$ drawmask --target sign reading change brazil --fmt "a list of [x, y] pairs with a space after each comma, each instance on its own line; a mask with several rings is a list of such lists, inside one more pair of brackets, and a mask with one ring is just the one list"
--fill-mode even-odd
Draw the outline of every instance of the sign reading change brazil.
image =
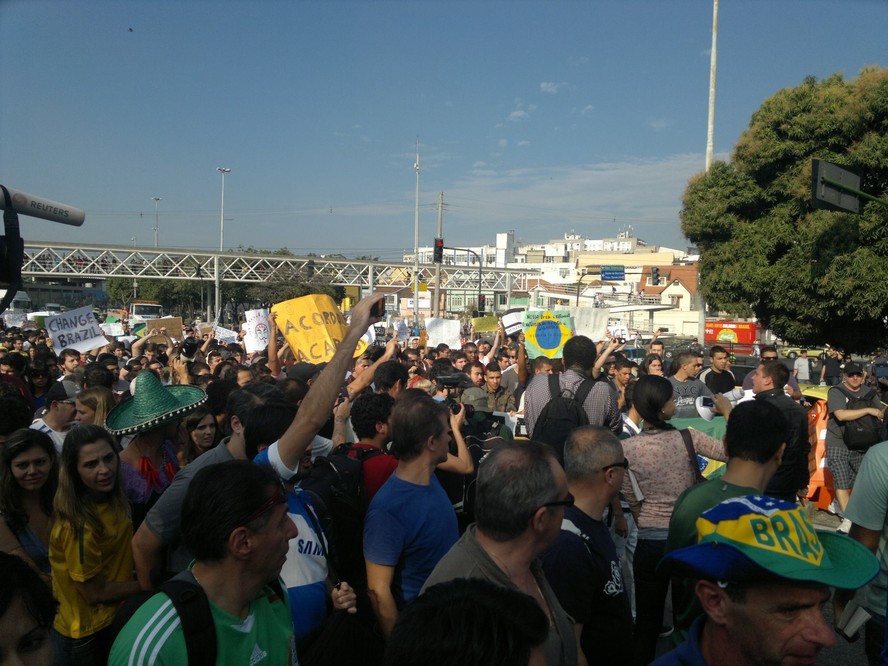
[[[319, 363], [331, 360], [340, 342], [345, 338], [348, 328], [345, 318], [340, 311], [331, 297], [327, 295], [315, 294], [286, 301], [273, 306], [271, 311], [277, 313], [276, 323], [299, 362]], [[360, 340], [353, 356], [357, 357], [367, 349], [367, 340]]]
[[103, 346], [108, 343], [97, 321], [90, 305], [78, 309], [65, 312], [56, 316], [45, 316], [44, 325], [53, 340], [54, 349], [58, 352], [69, 347], [83, 353]]
[[532, 358], [543, 356], [551, 358], [561, 358], [564, 344], [572, 336], [570, 311], [536, 311], [523, 313], [523, 327], [525, 335], [525, 345], [528, 355]]

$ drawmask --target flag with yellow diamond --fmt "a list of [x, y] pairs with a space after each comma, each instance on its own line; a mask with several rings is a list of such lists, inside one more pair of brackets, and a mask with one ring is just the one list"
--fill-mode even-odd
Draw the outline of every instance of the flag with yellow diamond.
[[523, 313], [523, 325], [525, 336], [525, 347], [528, 354], [531, 358], [542, 356], [550, 358], [561, 358], [564, 344], [573, 335], [570, 311], [557, 311], [527, 312]]

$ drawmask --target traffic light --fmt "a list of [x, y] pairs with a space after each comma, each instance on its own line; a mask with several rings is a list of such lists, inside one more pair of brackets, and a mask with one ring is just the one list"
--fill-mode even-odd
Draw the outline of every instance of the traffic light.
[[433, 259], [434, 263], [439, 263], [439, 264], [443, 262], [443, 258], [444, 242], [443, 238], [434, 238], [434, 248]]
[[478, 310], [483, 313], [486, 309], [486, 295], [482, 294], [480, 294], [478, 298]]
[[652, 267], [651, 272], [651, 284], [656, 287], [659, 283], [660, 276], [660, 272], [659, 267]]

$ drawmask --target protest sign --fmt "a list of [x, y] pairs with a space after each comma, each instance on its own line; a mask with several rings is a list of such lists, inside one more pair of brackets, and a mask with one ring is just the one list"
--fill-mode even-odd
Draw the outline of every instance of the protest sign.
[[37, 330], [37, 323], [30, 319], [26, 319], [21, 326], [22, 331], [28, 331]]
[[3, 316], [7, 327], [16, 327], [21, 328], [23, 323], [26, 319], [26, 314], [23, 312], [18, 313], [6, 312]]
[[605, 333], [607, 328], [610, 310], [609, 308], [593, 308], [585, 307], [575, 308], [571, 307], [570, 310], [573, 316], [575, 334], [580, 335], [584, 335], [597, 342], [605, 338]]
[[522, 322], [524, 310], [521, 308], [514, 308], [504, 313], [502, 317], [502, 322], [506, 335], [513, 335], [522, 332]]
[[[314, 294], [276, 304], [272, 307], [272, 311], [277, 313], [277, 324], [291, 348], [298, 361], [315, 363], [326, 362], [332, 359], [337, 347], [345, 337], [348, 329], [345, 318], [329, 295]], [[367, 342], [361, 339], [353, 356], [359, 356], [367, 347]]]
[[268, 346], [270, 333], [270, 329], [268, 321], [269, 314], [267, 309], [246, 310], [245, 314], [245, 323], [243, 327], [245, 350], [247, 354], [262, 351]]
[[438, 318], [428, 318], [426, 321], [426, 327], [429, 345], [435, 346], [441, 343], [445, 343], [452, 349], [458, 349], [461, 347], [460, 336], [461, 326], [458, 320]]
[[110, 336], [115, 337], [124, 335], [122, 323], [118, 322], [106, 322], [100, 325], [100, 326], [104, 334]]
[[476, 317], [472, 319], [472, 326], [475, 333], [496, 332], [499, 327], [499, 319], [495, 316], [486, 316], [484, 317]]
[[71, 348], [83, 353], [106, 345], [108, 341], [103, 334], [91, 306], [84, 307], [53, 316], [48, 316], [44, 318], [45, 327], [53, 339], [54, 349], [57, 353], [64, 349]]
[[156, 329], [160, 332], [164, 327], [166, 330], [166, 334], [175, 340], [181, 341], [183, 337], [183, 322], [181, 317], [163, 317], [165, 318], [146, 320], [146, 329], [149, 333], [152, 329]]
[[237, 343], [237, 331], [219, 326], [214, 326], [214, 337], [216, 341], [224, 344]]
[[572, 335], [571, 328], [571, 317], [569, 311], [545, 311], [543, 312], [529, 312], [523, 314], [523, 325], [525, 336], [525, 347], [528, 354], [531, 358], [542, 356], [550, 358], [561, 358], [563, 346]]
[[409, 330], [407, 324], [403, 319], [397, 324], [397, 337], [399, 341], [405, 342], [409, 336]]

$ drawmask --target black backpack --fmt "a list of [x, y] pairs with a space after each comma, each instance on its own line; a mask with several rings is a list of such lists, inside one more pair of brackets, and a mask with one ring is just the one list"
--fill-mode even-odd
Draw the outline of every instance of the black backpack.
[[316, 458], [309, 473], [300, 481], [300, 487], [321, 500], [319, 510], [325, 520], [324, 529], [329, 545], [329, 560], [341, 580], [348, 581], [352, 588], [362, 583], [366, 577], [363, 555], [363, 525], [368, 504], [363, 479], [363, 462], [384, 452], [380, 450], [357, 448], [350, 444], [342, 444], [331, 452], [329, 456]]
[[[877, 418], [871, 415], [866, 415], [860, 418], [850, 421], [837, 421], [842, 431], [844, 443], [849, 450], [856, 451], [865, 451], [878, 442], [882, 441], [882, 422]], [[872, 406], [872, 399], [875, 393], [871, 388], [857, 395], [849, 392], [840, 385], [831, 387], [840, 391], [847, 399], [845, 409], [852, 410], [868, 408]]]
[[[163, 583], [159, 589], [171, 599], [180, 620], [187, 651], [189, 666], [214, 666], [217, 662], [217, 647], [215, 627], [208, 598], [203, 589], [197, 582], [190, 570], [185, 570]], [[122, 604], [115, 617], [110, 629], [112, 644], [116, 637], [142, 604], [154, 596], [155, 592], [141, 592], [129, 598]], [[286, 604], [289, 612], [289, 603], [288, 596], [280, 585], [279, 578], [269, 583], [277, 600]]]
[[576, 428], [588, 424], [588, 417], [584, 409], [583, 405], [588, 395], [594, 386], [595, 380], [587, 378], [580, 383], [574, 392], [560, 388], [560, 375], [553, 374], [548, 376], [551, 399], [544, 407], [535, 424], [531, 439], [549, 444], [553, 448], [560, 463], [564, 464], [563, 457], [564, 445], [570, 432]]

